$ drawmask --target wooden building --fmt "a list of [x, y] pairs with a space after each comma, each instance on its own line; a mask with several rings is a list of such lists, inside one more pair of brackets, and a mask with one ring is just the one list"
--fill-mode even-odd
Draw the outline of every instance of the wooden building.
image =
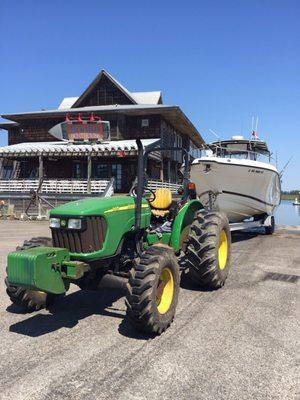
[[[72, 194], [95, 194], [99, 192], [99, 182], [115, 177], [115, 192], [128, 192], [136, 174], [137, 158], [135, 139], [149, 140], [160, 139], [164, 146], [176, 145], [193, 152], [202, 147], [203, 140], [197, 130], [178, 106], [164, 105], [161, 92], [130, 92], [107, 72], [102, 70], [90, 85], [79, 97], [65, 98], [57, 109], [2, 115], [3, 120], [0, 124], [0, 129], [8, 130], [8, 146], [0, 148], [0, 197], [11, 196], [18, 193], [25, 194], [37, 186], [42, 178], [42, 191], [54, 195], [66, 193]], [[110, 123], [110, 137], [108, 142], [99, 141], [87, 142], [60, 142], [48, 132], [52, 127], [68, 119], [88, 118], [92, 115]], [[151, 157], [148, 174], [152, 180], [175, 183], [177, 179], [177, 171], [183, 161], [179, 152], [164, 152], [162, 157]], [[48, 189], [45, 182], [49, 182]]]

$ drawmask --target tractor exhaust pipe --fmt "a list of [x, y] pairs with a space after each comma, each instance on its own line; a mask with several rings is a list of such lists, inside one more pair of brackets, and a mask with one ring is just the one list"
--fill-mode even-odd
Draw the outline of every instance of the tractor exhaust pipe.
[[136, 141], [138, 150], [138, 162], [137, 181], [137, 185], [135, 203], [136, 203], [135, 212], [135, 236], [136, 250], [139, 256], [141, 255], [142, 251], [140, 240], [141, 239], [140, 235], [141, 217], [142, 202], [144, 183], [144, 149], [141, 140], [137, 139]]

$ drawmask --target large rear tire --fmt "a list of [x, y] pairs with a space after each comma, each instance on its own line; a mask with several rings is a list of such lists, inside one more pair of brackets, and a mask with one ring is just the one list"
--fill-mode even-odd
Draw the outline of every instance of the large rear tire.
[[223, 286], [227, 278], [230, 267], [231, 251], [231, 236], [228, 219], [223, 213], [217, 212], [212, 212], [202, 211], [198, 213], [191, 226], [186, 253], [186, 259], [189, 270], [189, 274], [193, 281], [199, 285], [211, 289], [217, 289]]
[[[12, 303], [13, 303], [28, 312], [37, 311], [50, 305], [54, 302], [55, 298], [60, 295], [48, 294], [41, 291], [35, 291], [26, 289], [20, 286], [11, 285], [6, 277], [5, 281], [6, 287], [6, 291]], [[51, 247], [53, 246], [51, 238], [43, 237], [36, 237], [29, 240], [24, 241], [23, 246], [18, 246], [16, 250], [25, 250], [36, 247]]]
[[146, 333], [159, 335], [167, 329], [173, 321], [177, 304], [179, 292], [179, 266], [175, 255], [173, 249], [163, 246], [154, 245], [144, 252], [135, 268], [131, 270], [128, 285], [128, 293], [126, 298], [127, 316], [134, 327], [141, 331]]

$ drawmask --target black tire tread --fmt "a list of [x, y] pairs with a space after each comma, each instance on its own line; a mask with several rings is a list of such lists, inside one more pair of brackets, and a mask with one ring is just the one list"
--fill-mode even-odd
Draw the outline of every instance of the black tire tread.
[[196, 216], [191, 226], [185, 258], [186, 264], [189, 268], [189, 272], [191, 279], [201, 286], [211, 289], [217, 289], [223, 286], [227, 277], [229, 266], [230, 249], [229, 247], [228, 265], [222, 273], [218, 267], [216, 256], [219, 231], [220, 226], [225, 227], [229, 233], [229, 224], [226, 216], [219, 212], [210, 212], [201, 210]]
[[174, 312], [170, 317], [171, 318], [162, 321], [158, 320], [155, 312], [152, 297], [154, 285], [157, 283], [157, 274], [161, 264], [166, 259], [174, 265], [178, 272], [178, 285], [177, 294], [179, 287], [179, 269], [177, 259], [174, 253], [173, 249], [162, 246], [156, 246], [152, 246], [143, 253], [138, 263], [130, 272], [127, 288], [126, 304], [127, 310], [127, 317], [135, 328], [145, 333], [159, 335], [167, 329], [173, 321], [174, 317], [177, 298], [175, 299]]
[[275, 220], [274, 216], [271, 216], [271, 224], [270, 226], [266, 226], [265, 229], [266, 236], [267, 235], [272, 235], [275, 231]]

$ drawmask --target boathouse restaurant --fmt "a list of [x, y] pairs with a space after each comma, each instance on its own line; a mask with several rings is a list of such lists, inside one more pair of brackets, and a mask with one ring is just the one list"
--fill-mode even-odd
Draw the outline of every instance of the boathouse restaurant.
[[[8, 146], [0, 147], [0, 199], [24, 197], [37, 188], [49, 198], [59, 196], [68, 195], [68, 199], [77, 198], [83, 195], [94, 195], [104, 190], [106, 182], [114, 177], [115, 192], [128, 192], [136, 175], [137, 155], [136, 138], [141, 138], [144, 146], [158, 138], [164, 146], [181, 146], [195, 154], [203, 145], [203, 139], [197, 130], [178, 106], [164, 105], [161, 91], [143, 92], [130, 92], [106, 71], [102, 70], [82, 94], [78, 97], [65, 97], [57, 109], [2, 115], [0, 129], [8, 131]], [[177, 179], [177, 172], [182, 162], [181, 152], [167, 151], [161, 156], [157, 154], [149, 160], [148, 175], [153, 181], [175, 183]]]

